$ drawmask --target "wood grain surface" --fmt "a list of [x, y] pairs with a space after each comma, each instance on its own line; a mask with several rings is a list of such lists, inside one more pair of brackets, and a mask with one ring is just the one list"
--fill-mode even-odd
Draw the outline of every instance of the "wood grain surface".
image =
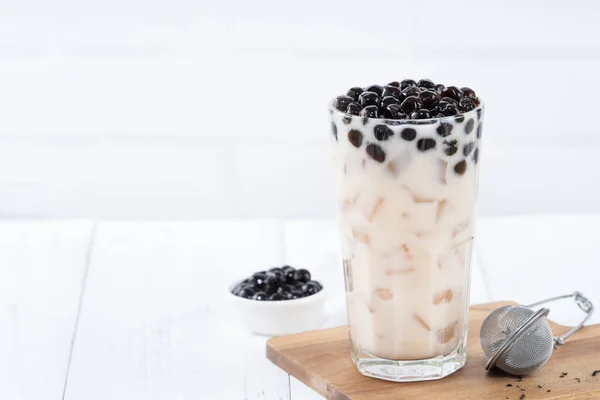
[[[350, 359], [347, 326], [274, 338], [267, 341], [267, 357], [274, 363], [328, 399], [338, 400], [465, 399], [600, 399], [600, 373], [592, 377], [593, 370], [600, 370], [600, 325], [587, 326], [569, 339], [564, 346], [556, 348], [549, 362], [532, 374], [521, 379], [499, 371], [485, 372], [486, 359], [480, 346], [479, 333], [482, 322], [491, 311], [510, 302], [498, 302], [474, 306], [469, 310], [468, 359], [464, 368], [445, 379], [427, 382], [395, 383], [367, 377], [360, 374]], [[567, 327], [550, 322], [555, 335], [567, 332]]]

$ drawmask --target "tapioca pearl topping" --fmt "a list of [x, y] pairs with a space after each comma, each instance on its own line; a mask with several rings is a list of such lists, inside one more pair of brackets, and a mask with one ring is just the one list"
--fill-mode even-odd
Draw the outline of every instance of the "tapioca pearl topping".
[[402, 80], [400, 86], [402, 90], [403, 90], [410, 86], [417, 86], [417, 82], [411, 79], [404, 79], [406, 80]]
[[347, 107], [346, 113], [352, 115], [356, 115], [357, 117], [362, 109], [362, 107], [359, 103], [353, 102], [354, 103], [350, 103]]
[[401, 109], [408, 115], [417, 110], [423, 108], [423, 106], [422, 102], [418, 97], [414, 96], [410, 96], [405, 99], [401, 104]]
[[464, 97], [460, 100], [459, 104], [459, 108], [461, 112], [467, 112], [472, 110], [476, 108], [475, 104], [471, 98]]
[[414, 86], [410, 86], [403, 90], [402, 89], [402, 94], [403, 94], [405, 98], [412, 96], [414, 96], [418, 97], [422, 91], [421, 88], [416, 87]]
[[384, 97], [390, 96], [399, 99], [403, 96], [401, 91], [399, 87], [389, 85], [387, 85], [383, 87], [382, 97]]
[[477, 137], [478, 139], [481, 138], [482, 134], [482, 125], [484, 125], [480, 122], [477, 129]]
[[459, 114], [459, 111], [456, 105], [452, 104], [449, 104], [443, 108], [441, 112], [444, 116], [453, 116]]
[[415, 119], [430, 119], [431, 117], [430, 111], [426, 109], [420, 109], [416, 111], [412, 112], [410, 118], [414, 120]]
[[453, 104], [446, 101], [442, 100], [432, 106], [431, 111], [432, 115], [441, 117], [457, 115], [459, 112], [457, 107]]
[[386, 155], [384, 151], [380, 146], [376, 144], [371, 143], [366, 146], [366, 151], [369, 156], [374, 160], [380, 163], [382, 163], [385, 161]]
[[331, 126], [332, 135], [335, 137], [336, 142], [338, 140], [337, 131], [337, 127], [332, 121]]
[[463, 97], [474, 98], [476, 98], [477, 97], [475, 93], [475, 91], [468, 87], [463, 87], [459, 90], [463, 93]]
[[392, 96], [387, 96], [383, 98], [382, 98], [379, 105], [379, 111], [380, 115], [384, 115], [386, 110], [388, 106], [393, 104], [400, 105], [400, 101], [396, 98]]
[[381, 96], [383, 91], [383, 87], [379, 85], [372, 85], [365, 88], [365, 91], [368, 91], [376, 93], [379, 96]]
[[400, 135], [401, 135], [402, 139], [406, 140], [407, 141], [413, 141], [416, 137], [416, 130], [412, 128], [406, 128], [404, 129], [403, 129]]
[[[370, 105], [365, 107], [360, 111], [359, 115], [366, 118], [378, 118], [379, 114], [379, 108], [375, 105]], [[364, 120], [363, 123], [365, 123]]]
[[444, 152], [447, 156], [451, 156], [455, 154], [458, 151], [457, 140], [453, 140], [447, 141], [446, 140], [443, 142], [444, 146]]
[[335, 108], [339, 110], [345, 112], [347, 108], [348, 104], [353, 103], [354, 99], [348, 96], [344, 95], [336, 97], [336, 101], [335, 104]]
[[436, 142], [434, 139], [428, 138], [422, 138], [417, 141], [417, 148], [421, 151], [425, 151], [436, 148]]
[[463, 153], [465, 157], [467, 156], [473, 151], [475, 144], [474, 142], [470, 142], [463, 146]]
[[386, 107], [386, 108], [383, 114], [383, 117], [389, 119], [397, 120], [398, 119], [405, 119], [407, 116], [398, 104], [391, 104]]
[[358, 87], [352, 87], [347, 91], [346, 95], [352, 98], [354, 102], [358, 101], [359, 95], [364, 91], [362, 88]]
[[436, 132], [441, 136], [444, 137], [450, 136], [452, 132], [453, 128], [453, 125], [449, 123], [443, 122], [436, 128]]
[[425, 108], [430, 109], [438, 102], [442, 99], [440, 97], [439, 95], [436, 91], [432, 90], [427, 90], [420, 93], [419, 96]]
[[474, 121], [473, 119], [469, 119], [465, 125], [465, 134], [470, 134], [472, 131], [474, 127]]
[[455, 86], [448, 86], [442, 93], [442, 97], [449, 97], [454, 99], [458, 102], [463, 96], [463, 94], [461, 90]]
[[478, 162], [478, 158], [479, 150], [480, 149], [476, 148], [473, 154], [472, 158], [475, 164], [476, 163]]
[[[376, 85], [371, 85], [364, 88], [353, 87], [348, 90], [346, 94], [335, 99], [332, 107], [351, 115], [359, 115], [364, 108], [373, 105], [378, 107], [377, 115], [369, 110], [364, 112], [365, 118], [406, 119], [410, 119], [413, 113], [420, 110], [428, 110], [431, 118], [441, 118], [458, 115], [476, 109], [481, 103], [472, 89], [465, 87], [460, 89], [455, 86], [445, 86], [441, 84], [437, 84], [428, 79], [422, 79], [418, 81], [407, 79], [400, 82], [394, 81], [384, 86]], [[397, 112], [394, 106], [388, 111], [389, 106], [396, 104], [391, 98], [395, 98], [400, 106], [401, 112]], [[423, 119], [425, 114], [419, 112], [414, 115], [414, 119]], [[477, 110], [479, 118], [482, 118], [481, 110]], [[349, 110], [349, 104], [353, 104]], [[409, 98], [408, 102], [404, 103]]]
[[467, 166], [467, 164], [465, 160], [463, 160], [454, 165], [454, 170], [457, 174], [462, 175], [466, 172]]
[[435, 87], [435, 83], [429, 79], [422, 79], [418, 81], [417, 86], [423, 88], [429, 89], [433, 89]]
[[379, 97], [376, 92], [366, 91], [359, 95], [358, 102], [362, 107], [364, 107], [372, 105], [378, 105], [379, 99]]
[[375, 136], [377, 140], [382, 141], [388, 140], [394, 133], [388, 126], [384, 125], [376, 125], [374, 128], [374, 136]]
[[454, 120], [455, 122], [460, 123], [464, 122], [465, 118], [464, 115], [461, 115], [457, 116]]
[[478, 111], [477, 109], [477, 113], [478, 119], [481, 119], [482, 111], [480, 108]]
[[441, 101], [458, 106], [459, 102], [456, 100], [450, 97], [449, 97], [446, 96], [441, 98]]
[[353, 129], [348, 132], [348, 139], [351, 144], [357, 148], [360, 148], [362, 144], [363, 139], [363, 135], [360, 131]]

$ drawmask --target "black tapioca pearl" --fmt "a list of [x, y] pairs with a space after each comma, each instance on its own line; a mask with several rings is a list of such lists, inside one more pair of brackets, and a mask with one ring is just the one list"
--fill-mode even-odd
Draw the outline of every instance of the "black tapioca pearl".
[[404, 129], [403, 129], [400, 135], [402, 138], [403, 139], [407, 141], [413, 141], [416, 137], [417, 133], [415, 129], [411, 128], [406, 128]]
[[361, 105], [358, 103], [354, 102], [349, 104], [346, 110], [346, 113], [352, 115], [359, 115], [359, 114], [362, 109]]
[[423, 106], [422, 102], [418, 97], [414, 96], [410, 96], [405, 99], [401, 104], [401, 109], [408, 115], [417, 110], [423, 108]]
[[439, 95], [436, 91], [431, 89], [432, 90], [427, 90], [420, 93], [419, 96], [422, 102], [424, 107], [431, 110], [440, 100], [440, 96]]
[[367, 145], [366, 150], [367, 154], [374, 160], [381, 163], [385, 161], [386, 155], [382, 148], [380, 146], [376, 144], [371, 143]]
[[453, 105], [458, 106], [458, 101], [452, 98], [445, 96], [447, 97], [443, 97], [442, 96], [441, 101], [451, 104], [455, 104]]
[[342, 122], [347, 125], [351, 123], [352, 119], [352, 116], [348, 115], [344, 115], [342, 118]]
[[417, 86], [418, 86], [423, 88], [432, 89], [435, 87], [435, 83], [432, 81], [428, 79], [422, 79], [418, 81]]
[[397, 99], [399, 99], [402, 97], [402, 93], [399, 87], [387, 85], [383, 87], [382, 97], [391, 96]]
[[415, 86], [411, 86], [403, 90], [402, 91], [403, 96], [406, 98], [411, 97], [409, 96], [414, 96], [418, 97], [421, 92], [421, 89]]
[[379, 97], [377, 93], [369, 91], [365, 91], [359, 95], [358, 101], [362, 107], [364, 107], [372, 105], [377, 105], [379, 101]]
[[457, 140], [453, 140], [447, 141], [446, 140], [442, 143], [444, 143], [444, 150], [443, 150], [446, 155], [451, 156], [455, 154], [458, 151]]
[[341, 111], [345, 112], [347, 108], [348, 104], [353, 103], [354, 99], [348, 96], [344, 95], [337, 97], [335, 103], [335, 108]]
[[379, 107], [380, 107], [380, 110], [384, 110], [386, 109], [388, 105], [395, 104], [400, 104], [400, 102], [396, 97], [390, 96], [386, 96], [381, 99]]
[[[379, 114], [379, 109], [377, 105], [370, 105], [365, 107], [360, 111], [359, 115], [366, 118], [378, 118]], [[363, 123], [365, 123], [364, 120]]]
[[463, 96], [462, 91], [461, 93], [460, 89], [455, 86], [449, 86], [445, 88], [445, 89], [442, 93], [442, 97], [447, 97], [455, 99], [457, 101], [459, 101]]
[[459, 105], [459, 109], [463, 112], [467, 112], [472, 110], [476, 108], [476, 106], [472, 99], [467, 97], [464, 97], [460, 100]]
[[393, 82], [388, 83], [389, 86], [400, 87], [400, 82], [396, 81], [391, 81]]
[[476, 105], [477, 106], [479, 106], [481, 103], [480, 99], [477, 97], [473, 97], [472, 99]]
[[417, 141], [417, 148], [422, 151], [425, 151], [436, 148], [436, 142], [434, 139], [428, 138], [422, 138]]
[[459, 114], [459, 113], [458, 109], [456, 105], [444, 102], [440, 102], [440, 113], [444, 115], [445, 116], [451, 116]]
[[470, 142], [463, 146], [463, 153], [466, 158], [473, 150], [475, 146], [475, 144], [474, 142]]
[[383, 114], [384, 119], [385, 118], [394, 120], [407, 118], [406, 117], [406, 115], [402, 110], [398, 104], [391, 104], [386, 107], [386, 108]]
[[389, 139], [389, 137], [393, 136], [394, 133], [388, 126], [384, 125], [376, 125], [374, 128], [374, 136], [378, 139], [376, 140], [384, 141]]
[[478, 162], [478, 155], [479, 153], [478, 148], [476, 148], [473, 154], [472, 158], [475, 164], [476, 163]]
[[475, 93], [475, 91], [468, 87], [462, 87], [460, 89], [463, 94], [464, 97], [472, 98], [476, 98], [477, 97]]
[[442, 84], [436, 84], [434, 87], [437, 93], [441, 95], [444, 90], [445, 90], [445, 86]]
[[478, 121], [480, 118], [481, 120], [482, 111], [480, 108], [479, 110], [477, 110]]
[[381, 96], [383, 91], [383, 87], [379, 85], [373, 85], [369, 86], [364, 90], [376, 93], [379, 96]]
[[477, 134], [476, 134], [478, 139], [481, 138], [482, 134], [482, 125], [484, 125], [480, 122], [477, 129]]
[[453, 128], [453, 125], [449, 123], [443, 122], [435, 129], [439, 136], [445, 137], [450, 136]]
[[353, 100], [354, 102], [358, 101], [358, 98], [360, 94], [364, 92], [364, 91], [362, 88], [358, 87], [352, 87], [347, 91], [346, 95], [354, 99]]
[[331, 126], [332, 135], [335, 137], [336, 142], [338, 140], [337, 131], [337, 127], [332, 121]]
[[413, 86], [417, 86], [417, 82], [411, 79], [406, 79], [402, 81], [401, 80], [400, 86], [402, 91], [408, 87]]
[[457, 123], [461, 123], [464, 122], [465, 117], [463, 116], [465, 115], [460, 115], [456, 117], [455, 120]]
[[348, 139], [351, 144], [356, 147], [359, 148], [361, 147], [363, 140], [363, 135], [360, 131], [353, 129], [348, 132]]
[[467, 164], [465, 160], [463, 160], [454, 165], [454, 170], [457, 174], [462, 175], [466, 172]]
[[470, 119], [466, 122], [465, 127], [465, 132], [466, 134], [470, 134], [472, 131], [474, 127], [474, 120], [472, 119]]
[[410, 117], [412, 119], [420, 120], [423, 119], [430, 119], [431, 117], [429, 110], [425, 109], [420, 109], [418, 110], [413, 112]]

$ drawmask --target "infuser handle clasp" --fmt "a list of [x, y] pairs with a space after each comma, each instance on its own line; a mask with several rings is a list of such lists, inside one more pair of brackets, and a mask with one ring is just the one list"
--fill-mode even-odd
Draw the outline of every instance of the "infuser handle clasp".
[[531, 308], [536, 307], [540, 305], [559, 300], [567, 298], [574, 298], [575, 303], [579, 306], [580, 309], [586, 313], [585, 318], [577, 325], [572, 328], [567, 332], [563, 335], [559, 337], [554, 337], [554, 340], [557, 345], [563, 345], [566, 339], [579, 330], [589, 320], [593, 313], [594, 307], [591, 301], [581, 293], [576, 291], [576, 292], [570, 294], [559, 296], [554, 297], [537, 302], [526, 306], [526, 307]]

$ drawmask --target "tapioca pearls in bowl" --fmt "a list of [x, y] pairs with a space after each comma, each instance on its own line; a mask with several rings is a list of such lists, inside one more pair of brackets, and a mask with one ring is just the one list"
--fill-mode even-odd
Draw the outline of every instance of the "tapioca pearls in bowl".
[[256, 334], [271, 336], [283, 335], [318, 329], [322, 326], [325, 318], [323, 311], [326, 297], [326, 290], [320, 282], [312, 279], [310, 272], [306, 269], [297, 269], [288, 265], [280, 267], [274, 267], [268, 270], [256, 272], [250, 276], [236, 282], [230, 286], [229, 293], [231, 298], [250, 331]]

